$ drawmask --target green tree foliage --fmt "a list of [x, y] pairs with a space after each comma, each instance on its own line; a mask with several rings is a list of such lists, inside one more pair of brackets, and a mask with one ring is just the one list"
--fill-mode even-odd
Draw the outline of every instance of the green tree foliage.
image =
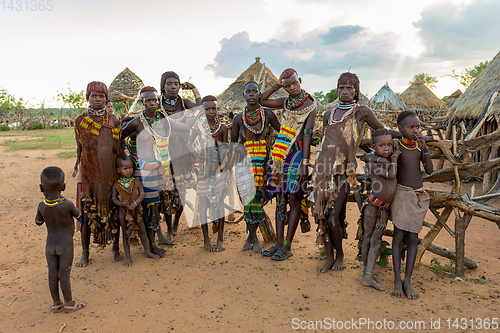
[[6, 90], [8, 89], [0, 88], [0, 119], [4, 120], [4, 119], [8, 117], [11, 112], [15, 111], [19, 111], [25, 108], [24, 102], [22, 98], [16, 99], [17, 98]]
[[71, 89], [68, 82], [68, 91], [69, 92], [65, 93], [58, 92], [57, 96], [58, 100], [62, 102], [63, 106], [67, 105], [71, 108], [72, 108], [74, 112], [81, 113], [86, 103], [86, 96], [84, 91], [77, 92]]
[[429, 74], [423, 72], [421, 73], [415, 74], [413, 78], [409, 83], [410, 85], [419, 80], [424, 84], [430, 88], [436, 88], [436, 85], [435, 85], [438, 81], [438, 79], [437, 78], [432, 76]]
[[338, 95], [337, 88], [333, 89], [329, 92], [325, 94], [323, 91], [315, 92], [313, 93], [313, 97], [322, 104], [325, 105], [326, 105], [332, 102], [336, 99], [337, 99]]
[[465, 88], [467, 88], [474, 80], [474, 79], [478, 77], [487, 66], [490, 62], [489, 60], [485, 60], [474, 66], [473, 67], [464, 69], [461, 74], [456, 74], [456, 70], [455, 69], [453, 70], [451, 75], [448, 75], [458, 80], [461, 85]]

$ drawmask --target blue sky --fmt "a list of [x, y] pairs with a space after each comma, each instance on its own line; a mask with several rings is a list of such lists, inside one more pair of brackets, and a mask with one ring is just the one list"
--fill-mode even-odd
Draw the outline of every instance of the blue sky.
[[52, 0], [52, 11], [0, 8], [0, 32], [2, 47], [0, 66], [0, 86], [35, 105], [43, 98], [50, 104], [57, 91], [67, 91], [68, 82], [73, 90], [84, 90], [88, 81], [99, 80], [108, 84], [127, 66], [147, 84], [158, 87], [161, 74], [168, 70], [175, 70], [183, 80], [189, 80], [197, 85], [202, 95], [220, 93], [259, 56], [277, 76], [286, 67], [294, 67], [303, 79], [305, 89], [311, 92], [334, 89], [339, 74], [350, 69], [361, 78], [361, 92], [370, 97], [387, 81], [394, 91], [403, 92], [414, 73], [425, 72], [437, 77], [440, 82], [434, 91], [440, 98], [460, 87], [455, 80], [443, 76], [455, 69], [459, 72], [484, 60], [491, 60], [500, 49], [498, 42], [500, 0], [431, 0], [409, 1], [381, 0], [377, 1], [363, 0], [344, 2], [325, 0], [260, 0], [241, 2], [221, 0], [207, 1], [94, 1], [74, 1]]

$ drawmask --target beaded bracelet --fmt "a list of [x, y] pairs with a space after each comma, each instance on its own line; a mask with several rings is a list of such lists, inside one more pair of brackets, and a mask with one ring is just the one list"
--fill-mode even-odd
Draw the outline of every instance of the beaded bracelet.
[[133, 203], [137, 204], [136, 205], [137, 208], [138, 204], [134, 199]]
[[312, 129], [304, 129], [304, 135], [311, 135], [313, 131]]
[[273, 93], [277, 91], [281, 88], [279, 84], [275, 84], [275, 85], [271, 87], [273, 92]]
[[430, 153], [428, 152], [426, 153], [423, 154], [425, 155], [430, 155]]
[[311, 164], [309, 159], [303, 159], [302, 162], [303, 164], [310, 165]]
[[391, 162], [392, 163], [388, 163], [390, 164], [398, 166], [398, 164], [397, 163]]

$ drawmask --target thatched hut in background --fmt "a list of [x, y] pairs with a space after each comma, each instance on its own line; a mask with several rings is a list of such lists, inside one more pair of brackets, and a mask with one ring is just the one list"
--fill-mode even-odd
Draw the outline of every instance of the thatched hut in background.
[[399, 96], [404, 102], [406, 106], [406, 110], [415, 112], [421, 121], [428, 121], [440, 116], [444, 116], [446, 112], [446, 104], [440, 99], [426, 86], [419, 80], [416, 80]]
[[[500, 51], [479, 76], [475, 79], [461, 96], [457, 98], [447, 115], [450, 124], [460, 124], [461, 132], [473, 132], [472, 136], [481, 136], [489, 134], [493, 132], [499, 128], [500, 118], [500, 97], [497, 97], [487, 110], [485, 108], [493, 94], [500, 91]], [[478, 161], [487, 161], [498, 157], [498, 146], [492, 147], [494, 148], [481, 150], [473, 156], [473, 160]], [[485, 174], [484, 178], [483, 189], [488, 189], [497, 176], [498, 170], [490, 174]], [[459, 139], [464, 136], [464, 133], [458, 133]]]
[[378, 119], [387, 126], [391, 128], [397, 128], [397, 117], [398, 113], [405, 110], [406, 106], [403, 100], [397, 95], [393, 91], [388, 85], [387, 81], [380, 89], [369, 101], [368, 105], [376, 114]]
[[[265, 64], [260, 62], [260, 57], [256, 57], [255, 62], [246, 70], [221, 94], [217, 97], [218, 103], [219, 113], [223, 115], [232, 111], [235, 114], [241, 111], [247, 105], [243, 95], [245, 82], [252, 81], [258, 82], [261, 93], [276, 84], [279, 80]], [[285, 90], [282, 88], [272, 95], [272, 98], [284, 97], [288, 96]]]
[[[338, 96], [334, 101], [329, 103], [324, 106], [320, 106], [320, 111], [319, 109], [318, 115], [323, 115], [325, 111], [332, 109], [334, 109], [337, 107], [339, 100]], [[364, 94], [360, 93], [360, 97], [358, 103], [360, 105], [368, 105], [369, 100]]]
[[131, 100], [124, 97], [129, 96], [136, 96], [139, 90], [143, 88], [144, 84], [142, 80], [134, 73], [127, 67], [121, 72], [117, 75], [108, 88], [110, 101], [113, 103], [123, 103], [122, 114], [124, 110], [128, 115], [127, 104]]
[[457, 89], [453, 94], [449, 95], [448, 100], [447, 98], [446, 102], [445, 102], [448, 108], [451, 108], [457, 99], [462, 95], [462, 91], [459, 89]]

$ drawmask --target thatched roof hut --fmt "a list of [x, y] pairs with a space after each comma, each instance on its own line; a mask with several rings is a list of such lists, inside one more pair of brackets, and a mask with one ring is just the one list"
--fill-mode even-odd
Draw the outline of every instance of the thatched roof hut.
[[385, 125], [391, 128], [397, 128], [397, 118], [398, 112], [404, 111], [407, 108], [404, 102], [399, 96], [395, 94], [386, 82], [374, 96], [369, 101], [368, 105], [375, 113], [380, 121]]
[[449, 95], [448, 100], [447, 98], [446, 102], [445, 102], [448, 108], [451, 108], [457, 99], [462, 95], [462, 91], [459, 89], [457, 89], [453, 94]]
[[440, 99], [424, 84], [419, 80], [415, 80], [400, 96], [406, 106], [406, 110], [413, 111], [416, 113], [421, 121], [428, 121], [440, 116], [444, 116], [446, 109], [446, 104]]
[[[327, 110], [336, 108], [338, 104], [339, 100], [338, 96], [334, 101], [329, 103], [323, 107], [321, 111], [324, 113], [324, 111], [328, 111]], [[360, 93], [360, 96], [358, 104], [361, 105], [368, 105], [369, 101], [369, 99], [362, 93]]]
[[[500, 90], [500, 51], [493, 59], [491, 62], [483, 71], [470, 85], [462, 95], [458, 98], [449, 111], [447, 115], [450, 119], [464, 119], [468, 118], [477, 119], [481, 116], [487, 102], [494, 91]], [[489, 110], [488, 118], [493, 115], [500, 116], [500, 98], [497, 98]]]
[[136, 96], [139, 90], [143, 88], [144, 84], [142, 80], [134, 73], [127, 67], [121, 72], [120, 72], [109, 86], [108, 88], [110, 101], [114, 103], [119, 102], [125, 103], [130, 101], [127, 99], [123, 99], [119, 93], [128, 96]]
[[[243, 95], [244, 87], [245, 83], [252, 80], [258, 82], [261, 93], [276, 84], [279, 80], [265, 64], [260, 62], [260, 57], [256, 57], [255, 62], [246, 70], [221, 94], [217, 98], [218, 100], [219, 112], [224, 113], [230, 111], [236, 113], [243, 109], [246, 105], [246, 102]], [[272, 98], [284, 97], [288, 96], [285, 90], [282, 88], [272, 95]]]

